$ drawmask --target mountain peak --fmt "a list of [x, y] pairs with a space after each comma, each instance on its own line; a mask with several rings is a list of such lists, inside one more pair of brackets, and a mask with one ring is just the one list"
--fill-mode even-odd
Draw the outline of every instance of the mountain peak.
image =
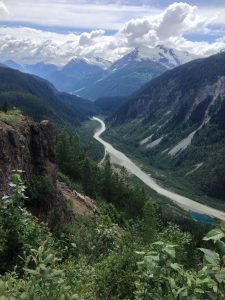
[[68, 65], [86, 65], [95, 66], [101, 68], [103, 70], [107, 69], [112, 63], [109, 61], [97, 56], [93, 57], [90, 56], [89, 58], [88, 56], [86, 57], [76, 56], [70, 60], [67, 64]]
[[113, 64], [113, 69], [115, 70], [119, 68], [123, 67], [130, 63], [135, 62], [149, 61], [161, 64], [162, 65], [168, 69], [171, 69], [185, 63], [197, 58], [190, 54], [190, 53], [173, 49], [168, 47], [164, 45], [156, 45], [158, 46], [149, 48], [151, 47], [144, 46], [137, 48], [135, 48], [131, 51], [123, 56], [123, 57]]
[[25, 70], [24, 66], [12, 60], [7, 60], [3, 62], [4, 65], [10, 68], [24, 72], [25, 72]]

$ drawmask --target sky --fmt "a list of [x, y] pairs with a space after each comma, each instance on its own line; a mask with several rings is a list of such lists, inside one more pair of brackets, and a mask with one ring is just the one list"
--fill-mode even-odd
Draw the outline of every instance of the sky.
[[148, 47], [154, 47], [160, 44], [182, 51], [187, 51], [195, 55], [203, 57], [225, 50], [225, 0], [194, 0], [179, 2], [168, 0], [91, 0], [5, 0], [0, 2], [0, 61], [12, 59], [20, 63], [35, 63], [40, 61], [62, 65], [77, 56], [84, 57], [90, 57], [97, 56], [108, 60], [114, 61], [135, 48]]

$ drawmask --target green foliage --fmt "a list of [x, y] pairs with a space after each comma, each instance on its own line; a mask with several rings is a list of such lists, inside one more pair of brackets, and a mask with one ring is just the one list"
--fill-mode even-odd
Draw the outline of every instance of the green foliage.
[[51, 200], [54, 193], [53, 190], [53, 185], [49, 177], [45, 176], [33, 175], [29, 182], [28, 183], [27, 194], [29, 199], [26, 202], [28, 206], [29, 207], [36, 210], [42, 209], [40, 210], [47, 210], [50, 208], [51, 204]]
[[[107, 202], [111, 203], [119, 210], [123, 212], [130, 218], [130, 217], [134, 218], [142, 215], [144, 203], [147, 201], [147, 197], [143, 189], [135, 188], [130, 187], [124, 176], [121, 176], [112, 170], [108, 156], [106, 159], [103, 168], [98, 167], [94, 161], [86, 154], [81, 151], [78, 137], [72, 138], [67, 131], [62, 131], [58, 137], [57, 150], [57, 161], [60, 171], [73, 180], [80, 183], [85, 194], [93, 198], [106, 200]], [[71, 181], [60, 175], [62, 179], [71, 185]]]
[[[207, 86], [211, 86], [214, 90], [219, 79], [224, 73], [223, 66], [225, 59], [224, 53], [200, 60], [196, 60], [174, 69], [151, 81], [125, 101], [106, 121], [108, 128], [106, 133], [113, 144], [121, 146], [123, 150], [135, 157], [140, 163], [149, 169], [154, 177], [161, 180], [163, 185], [178, 192], [184, 193], [190, 198], [194, 197], [200, 201], [223, 211], [225, 207], [225, 171], [224, 167], [225, 147], [225, 99], [222, 95], [223, 86], [219, 96], [215, 91], [212, 93], [207, 90]], [[169, 155], [171, 149], [197, 130], [189, 146], [173, 156]], [[162, 138], [161, 142], [154, 147], [148, 147], [149, 143], [156, 141], [158, 138]], [[139, 142], [149, 137], [149, 141], [143, 144]], [[199, 97], [204, 89], [204, 94], [199, 102]], [[210, 121], [204, 122], [208, 116]]]
[[3, 113], [7, 113], [8, 109], [8, 104], [6, 100], [0, 107], [0, 111], [5, 112]]
[[62, 244], [63, 246], [61, 250], [62, 257], [67, 257], [72, 254], [75, 258], [76, 257], [88, 256], [91, 261], [99, 261], [103, 257], [104, 257], [112, 251], [116, 249], [118, 245], [119, 237], [118, 229], [116, 225], [112, 223], [111, 219], [106, 215], [100, 213], [91, 217], [84, 217], [79, 219], [80, 225], [79, 231], [72, 227], [63, 228], [62, 233], [58, 232], [56, 235]]
[[[191, 242], [191, 235], [181, 231], [178, 227], [171, 224], [165, 227], [154, 226], [155, 216], [152, 212], [152, 202], [146, 202], [143, 215], [144, 221], [124, 222], [124, 229], [113, 223], [119, 217], [115, 207], [110, 204], [105, 204], [94, 215], [87, 217], [80, 217], [78, 227], [73, 225], [59, 226], [53, 235], [45, 225], [38, 222], [23, 206], [26, 199], [25, 193], [26, 189], [21, 179], [21, 173], [15, 172], [12, 176], [12, 181], [10, 185], [12, 189], [12, 195], [3, 197], [0, 208], [0, 300], [54, 300], [58, 299], [63, 300], [77, 299], [88, 300], [98, 299], [102, 300], [163, 299], [208, 299], [223, 300], [225, 295], [225, 277], [224, 273], [225, 263], [225, 227], [215, 228], [205, 236], [204, 243], [210, 243], [209, 249], [201, 246], [197, 263], [190, 267], [186, 253]], [[109, 214], [107, 212], [112, 206], [114, 211]], [[151, 226], [154, 231], [150, 232]]]
[[225, 245], [223, 240], [225, 236], [224, 231], [216, 229], [208, 233], [204, 239], [207, 241], [212, 240], [214, 243], [214, 250], [202, 248], [200, 249], [204, 254], [203, 262], [197, 270], [186, 270], [181, 264], [177, 263], [176, 251], [177, 245], [167, 243], [160, 241], [152, 244], [151, 250], [147, 253], [139, 253], [144, 259], [138, 263], [139, 267], [139, 279], [136, 284], [137, 288], [135, 299], [217, 299], [224, 299], [225, 293], [225, 274], [224, 270], [225, 262], [224, 257]]
[[121, 104], [127, 100], [127, 97], [122, 97], [116, 96], [114, 97], [103, 97], [98, 99], [94, 102], [95, 104], [103, 115], [109, 115], [116, 111], [121, 105]]
[[137, 267], [136, 263], [137, 259], [136, 255], [134, 251], [134, 245], [131, 243], [127, 243], [125, 239], [123, 241], [117, 250], [112, 252], [96, 266], [96, 291], [97, 299], [101, 300], [110, 299], [133, 299], [133, 294], [135, 290], [135, 280], [137, 279], [136, 270], [137, 272]]
[[24, 117], [22, 115], [21, 111], [17, 109], [13, 108], [15, 109], [10, 110], [6, 112], [2, 111], [0, 111], [0, 121], [1, 121], [7, 124], [12, 125], [17, 125], [21, 122]]
[[93, 138], [95, 132], [98, 128], [100, 124], [96, 121], [92, 120], [88, 120], [88, 121], [82, 123], [82, 125], [78, 128], [78, 132], [80, 139], [80, 146], [83, 152], [87, 155], [93, 160], [97, 162], [100, 162], [105, 152], [104, 146], [97, 141]]
[[73, 209], [73, 199], [70, 197], [69, 197], [65, 200], [67, 200], [67, 203], [70, 208]]
[[65, 183], [71, 190], [75, 190], [80, 193], [83, 194], [83, 189], [82, 185], [78, 182], [73, 180], [66, 175], [61, 172], [58, 172], [57, 175], [57, 179], [61, 182]]
[[163, 229], [163, 231], [158, 234], [158, 238], [166, 243], [171, 243], [177, 246], [176, 255], [177, 261], [180, 263], [185, 264], [187, 263], [189, 267], [193, 265], [193, 263], [196, 263], [193, 257], [196, 255], [195, 250], [193, 246], [193, 242], [191, 234], [188, 232], [181, 231], [178, 225], [176, 225], [169, 223], [165, 229]]
[[36, 247], [39, 245], [40, 241], [44, 239], [47, 240], [50, 246], [53, 242], [51, 236], [46, 226], [38, 223], [38, 222], [27, 210], [23, 208], [24, 202], [26, 200], [25, 191], [25, 187], [21, 179], [19, 171], [12, 174], [12, 179], [10, 186], [14, 193], [10, 196], [4, 196], [1, 203], [0, 208], [0, 228], [4, 235], [1, 234], [0, 240], [2, 241], [1, 245], [0, 266], [0, 273], [3, 273], [13, 269], [16, 264], [18, 268], [21, 269], [21, 261], [19, 256], [23, 256], [23, 253], [28, 251], [32, 247]]
[[24, 273], [23, 279], [18, 279], [16, 273], [9, 274], [4, 277], [0, 280], [0, 292], [3, 297], [2, 299], [13, 299], [36, 300], [47, 300], [60, 299], [64, 300], [68, 299], [77, 299], [77, 296], [72, 292], [71, 288], [67, 283], [64, 271], [59, 268], [58, 264], [59, 260], [51, 252], [46, 246], [44, 242], [37, 250], [33, 249], [30, 250], [31, 254], [27, 256], [25, 260]]
[[[3, 111], [17, 107], [25, 114], [31, 117], [35, 120], [40, 121], [44, 119], [48, 119], [54, 124], [57, 129], [61, 129], [66, 125], [72, 133], [82, 122], [95, 113], [95, 108], [92, 102], [88, 101], [76, 96], [58, 92], [53, 86], [43, 79], [8, 68], [0, 67], [0, 76], [1, 80], [0, 85], [0, 105]], [[5, 103], [7, 103], [7, 108], [5, 104]]]
[[153, 202], [150, 200], [146, 202], [143, 209], [143, 234], [145, 242], [149, 243], [150, 242], [155, 240], [157, 232], [157, 227], [159, 223], [158, 218], [157, 220], [156, 211]]
[[76, 136], [72, 138], [65, 129], [59, 134], [57, 144], [57, 162], [59, 167], [62, 172], [74, 179], [75, 179], [79, 178], [81, 169], [80, 162], [80, 151], [79, 138]]

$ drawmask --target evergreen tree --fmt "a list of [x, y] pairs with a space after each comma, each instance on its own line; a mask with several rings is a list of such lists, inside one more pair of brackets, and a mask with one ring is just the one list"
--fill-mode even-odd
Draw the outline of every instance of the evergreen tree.
[[7, 113], [8, 109], [8, 104], [6, 100], [3, 105], [3, 110], [2, 108], [3, 112]]
[[82, 183], [85, 194], [91, 197], [95, 197], [96, 196], [97, 182], [97, 175], [94, 168], [91, 163], [90, 159], [87, 157], [86, 156], [84, 162], [83, 160], [82, 171]]
[[106, 199], [111, 202], [112, 202], [113, 198], [112, 191], [112, 179], [113, 173], [112, 175], [112, 170], [110, 162], [110, 159], [108, 155], [107, 156], [105, 162], [103, 174], [102, 189], [102, 193], [105, 198]]
[[150, 200], [148, 200], [145, 204], [143, 210], [143, 235], [145, 242], [147, 242], [148, 243], [153, 241], [156, 235], [156, 224], [158, 224], [158, 220], [157, 220], [155, 208], [153, 202]]
[[1, 105], [0, 110], [6, 113], [7, 113], [8, 109], [8, 105], [7, 101], [3, 101], [5, 102]]

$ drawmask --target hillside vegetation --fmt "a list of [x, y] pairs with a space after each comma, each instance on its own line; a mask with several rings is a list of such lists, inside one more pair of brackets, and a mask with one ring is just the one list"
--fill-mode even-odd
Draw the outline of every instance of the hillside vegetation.
[[45, 80], [38, 77], [27, 74], [5, 67], [0, 67], [0, 106], [7, 104], [8, 108], [16, 107], [23, 111], [27, 115], [32, 117], [33, 119], [38, 120], [49, 119], [55, 124], [57, 128], [61, 128], [65, 126], [69, 127], [71, 129], [78, 127], [82, 121], [86, 119], [91, 115], [95, 113], [94, 105], [90, 102], [81, 98], [63, 93], [59, 93], [54, 87], [54, 86]]
[[225, 72], [225, 53], [221, 53], [211, 57], [194, 61], [167, 72], [158, 78], [151, 81], [139, 91], [134, 94], [113, 114], [108, 119], [108, 137], [119, 144], [129, 148], [142, 162], [164, 174], [169, 174], [170, 181], [179, 182], [182, 186], [187, 182], [191, 183], [193, 190], [224, 201], [225, 173], [223, 168], [225, 153]]
[[130, 187], [126, 181], [126, 173], [119, 175], [113, 172], [108, 160], [101, 170], [80, 150], [78, 138], [71, 138], [66, 132], [62, 132], [58, 140], [57, 153], [58, 166], [61, 172], [58, 177], [65, 182], [71, 188], [79, 185], [84, 192], [96, 199], [98, 208], [95, 213], [85, 217], [80, 216], [78, 225], [70, 223], [66, 225], [60, 222], [51, 230], [29, 213], [25, 207], [31, 200], [33, 203], [43, 201], [48, 190], [47, 186], [43, 195], [43, 181], [27, 181], [28, 189], [24, 185], [19, 172], [13, 172], [10, 185], [13, 193], [2, 198], [0, 209], [0, 294], [3, 299], [47, 300], [66, 299], [102, 300], [127, 299], [143, 300], [148, 299], [214, 299], [223, 300], [225, 295], [224, 258], [225, 245], [224, 240], [224, 226], [212, 230], [204, 237], [204, 243], [200, 241], [207, 227], [193, 224], [194, 236], [189, 232], [182, 232], [177, 225], [164, 222], [153, 201], [147, 198], [144, 192]]

